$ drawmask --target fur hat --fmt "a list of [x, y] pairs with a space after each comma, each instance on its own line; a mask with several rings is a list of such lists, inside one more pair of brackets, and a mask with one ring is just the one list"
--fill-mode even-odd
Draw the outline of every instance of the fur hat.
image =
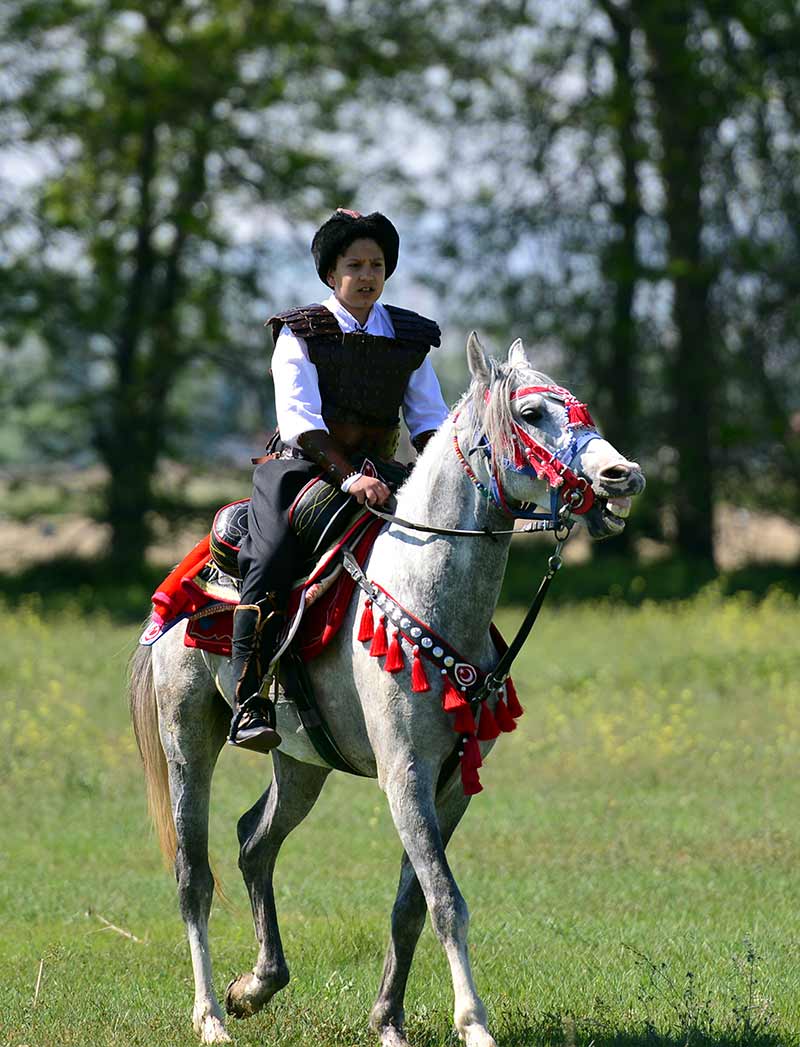
[[366, 216], [356, 211], [339, 208], [316, 232], [312, 241], [311, 250], [320, 279], [327, 285], [327, 275], [335, 267], [337, 258], [357, 239], [366, 238], [376, 241], [382, 249], [384, 256], [386, 278], [390, 277], [396, 268], [399, 249], [399, 234], [388, 218], [376, 211]]

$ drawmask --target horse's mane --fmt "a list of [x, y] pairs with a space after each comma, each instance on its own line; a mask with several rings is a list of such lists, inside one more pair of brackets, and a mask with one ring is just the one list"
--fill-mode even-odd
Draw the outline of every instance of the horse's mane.
[[[491, 394], [487, 404], [486, 397], [487, 386], [475, 379], [457, 405], [457, 411], [466, 411], [472, 426], [470, 436], [471, 446], [475, 446], [483, 434], [496, 454], [507, 459], [512, 453], [513, 419], [511, 404], [511, 395], [517, 384], [513, 381], [520, 369], [509, 363], [505, 363], [489, 358], [490, 376], [488, 386]], [[550, 376], [531, 368], [525, 368], [526, 379], [530, 379], [531, 384], [548, 385], [554, 384]]]

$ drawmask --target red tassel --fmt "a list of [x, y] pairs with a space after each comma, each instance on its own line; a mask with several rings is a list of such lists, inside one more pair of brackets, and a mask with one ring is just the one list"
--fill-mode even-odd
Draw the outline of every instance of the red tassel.
[[465, 768], [462, 762], [461, 773], [463, 793], [468, 796], [475, 795], [481, 792], [483, 788], [481, 784], [477, 770]]
[[482, 766], [482, 759], [478, 742], [474, 735], [469, 735], [463, 741], [463, 754], [461, 758], [462, 767], [476, 770]]
[[513, 719], [507, 707], [501, 698], [496, 703], [494, 714], [497, 724], [502, 732], [508, 733], [516, 729], [517, 725]]
[[357, 639], [362, 642], [373, 640], [374, 632], [374, 625], [372, 609], [372, 600], [367, 598], [361, 618]]
[[524, 710], [519, 701], [516, 689], [512, 680], [509, 676], [506, 681], [506, 691], [505, 698], [507, 707], [512, 718], [517, 719], [523, 715]]
[[386, 660], [384, 664], [384, 669], [390, 673], [394, 673], [403, 669], [405, 664], [400, 639], [399, 629], [395, 629], [391, 643], [388, 650]]
[[444, 688], [442, 698], [442, 706], [445, 712], [453, 712], [468, 704], [462, 693], [456, 689], [449, 677], [445, 676]]
[[461, 734], [474, 734], [475, 730], [475, 722], [472, 710], [469, 704], [458, 708], [454, 721], [454, 730]]
[[483, 702], [481, 708], [477, 738], [481, 741], [488, 741], [496, 739], [501, 732], [493, 713], [487, 702]]
[[375, 630], [369, 652], [372, 657], [378, 657], [386, 654], [388, 649], [388, 644], [386, 628], [385, 624], [386, 620], [385, 615], [380, 615], [379, 622]]
[[424, 665], [420, 656], [419, 647], [415, 646], [413, 650], [412, 669], [412, 691], [416, 693], [426, 692], [430, 690], [430, 685], [425, 672]]

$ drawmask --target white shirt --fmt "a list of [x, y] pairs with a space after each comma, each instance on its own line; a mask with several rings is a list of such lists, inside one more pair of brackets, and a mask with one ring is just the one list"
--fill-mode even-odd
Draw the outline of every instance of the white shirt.
[[[285, 324], [276, 341], [271, 367], [274, 384], [277, 420], [282, 442], [297, 447], [297, 436], [312, 429], [329, 431], [323, 419], [317, 369], [310, 359], [305, 339], [295, 336]], [[402, 406], [403, 416], [412, 438], [428, 430], [437, 429], [447, 416], [448, 410], [428, 354], [423, 362], [410, 376]], [[389, 315], [383, 304], [375, 303], [363, 328], [332, 294], [323, 304], [335, 316], [343, 333], [360, 332], [394, 338], [394, 329]]]

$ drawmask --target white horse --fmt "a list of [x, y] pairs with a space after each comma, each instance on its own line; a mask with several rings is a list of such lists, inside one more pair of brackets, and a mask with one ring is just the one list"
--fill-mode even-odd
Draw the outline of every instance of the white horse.
[[[622, 530], [630, 496], [644, 489], [643, 472], [595, 433], [586, 409], [531, 365], [519, 340], [509, 350], [507, 364], [488, 359], [474, 333], [466, 344], [472, 384], [454, 411], [429, 443], [397, 497], [397, 517], [441, 528], [507, 531], [500, 538], [426, 535], [392, 523], [381, 531], [364, 568], [366, 575], [457, 651], [469, 652], [471, 664], [488, 672], [499, 660], [489, 632], [506, 564], [512, 520], [530, 503], [547, 504], [555, 490], [558, 502], [589, 510], [580, 517], [598, 539]], [[468, 1047], [496, 1047], [472, 977], [467, 946], [468, 910], [444, 856], [447, 843], [470, 802], [458, 773], [438, 782], [456, 743], [452, 717], [434, 695], [413, 694], [408, 672], [387, 672], [356, 636], [367, 596], [358, 590], [337, 638], [309, 667], [319, 705], [340, 751], [357, 771], [375, 778], [384, 792], [404, 850], [381, 986], [369, 1020], [383, 1047], [406, 1047], [403, 993], [427, 909], [452, 971], [455, 1030]], [[175, 861], [181, 912], [187, 928], [195, 982], [193, 1024], [203, 1043], [231, 1042], [213, 986], [207, 927], [214, 886], [207, 853], [209, 792], [215, 763], [225, 737], [233, 686], [228, 659], [183, 646], [183, 627], [175, 627], [151, 648], [141, 647], [134, 657], [131, 685], [131, 711], [146, 773], [151, 811], [165, 853]], [[311, 810], [331, 769], [315, 752], [290, 702], [278, 701], [278, 728], [285, 742], [273, 753], [274, 779], [265, 793], [239, 821], [240, 865], [250, 896], [259, 948], [255, 966], [229, 984], [225, 999], [228, 1012], [239, 1019], [255, 1014], [289, 981], [275, 910], [272, 875], [280, 844]], [[481, 742], [483, 759], [493, 743]]]

